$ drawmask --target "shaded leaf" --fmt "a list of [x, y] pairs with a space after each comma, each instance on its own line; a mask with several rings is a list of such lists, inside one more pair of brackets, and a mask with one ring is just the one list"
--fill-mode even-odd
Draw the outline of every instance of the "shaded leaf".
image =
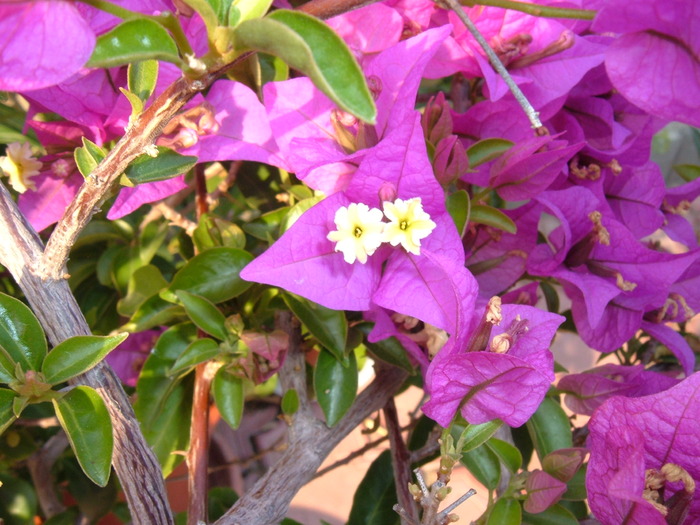
[[110, 474], [113, 445], [112, 427], [110, 417], [102, 398], [93, 389], [83, 386], [77, 386], [62, 397], [52, 401], [58, 418], [67, 436], [78, 461], [85, 474], [96, 484], [103, 487], [107, 484]]
[[492, 450], [485, 446], [482, 446], [478, 448], [462, 454], [461, 461], [474, 476], [486, 487], [490, 490], [495, 490], [500, 480], [501, 472], [500, 461], [498, 457]]
[[521, 525], [522, 510], [519, 501], [511, 498], [499, 498], [496, 502], [489, 515], [487, 525]]
[[242, 420], [245, 400], [245, 395], [244, 380], [240, 377], [233, 374], [222, 366], [217, 372], [212, 384], [212, 390], [215, 403], [224, 420], [234, 429], [238, 428]]
[[522, 464], [522, 456], [517, 447], [505, 441], [495, 438], [491, 438], [487, 443], [487, 445], [491, 450], [497, 454], [502, 461], [511, 472], [516, 473], [520, 468]]
[[226, 319], [219, 309], [210, 301], [203, 297], [188, 292], [180, 289], [176, 294], [179, 299], [183, 303], [188, 316], [195, 324], [198, 328], [222, 341], [227, 339], [228, 335], [228, 331], [225, 325]]
[[0, 388], [0, 435], [15, 421], [16, 417], [13, 409], [14, 401], [16, 397], [16, 393], [8, 389]]
[[358, 374], [357, 363], [354, 353], [350, 353], [347, 366], [342, 364], [336, 357], [329, 352], [322, 350], [319, 354], [314, 373], [314, 386], [317, 400], [325, 415], [327, 426], [332, 427], [337, 423], [352, 405], [356, 396], [358, 384]]
[[471, 201], [468, 194], [465, 190], [460, 190], [449, 195], [446, 200], [446, 207], [448, 212], [452, 218], [459, 233], [460, 237], [462, 237], [466, 231], [466, 227], [470, 219], [470, 213]]
[[527, 423], [527, 427], [538, 455], [541, 459], [551, 452], [559, 449], [572, 447], [572, 439], [569, 419], [559, 403], [550, 397], [546, 397], [540, 406]]
[[192, 342], [177, 359], [169, 371], [169, 376], [175, 376], [188, 369], [195, 367], [196, 365], [209, 360], [215, 357], [221, 353], [220, 345], [215, 341], [209, 338], [201, 338]]
[[174, 363], [196, 336], [196, 327], [189, 322], [171, 327], [162, 334], [144, 365], [136, 387], [137, 394], [134, 409], [141, 426], [144, 436], [156, 455], [166, 478], [183, 457], [172, 453], [177, 450], [184, 450], [188, 447], [191, 413], [192, 391], [192, 382], [189, 377], [183, 381], [170, 377], [168, 373]]
[[339, 360], [343, 360], [345, 356], [348, 328], [344, 311], [333, 310], [293, 294], [285, 293], [283, 298], [288, 307], [307, 328], [315, 338]]
[[400, 525], [400, 520], [399, 516], [392, 508], [396, 501], [396, 492], [390, 451], [386, 450], [375, 459], [357, 488], [353, 499], [353, 503], [347, 525]]
[[525, 512], [524, 511], [522, 521], [523, 525], [578, 525], [579, 522], [572, 513], [560, 505], [554, 505], [542, 513], [532, 514]]
[[15, 363], [19, 364], [23, 371], [34, 370], [39, 371], [42, 362], [47, 353], [47, 344], [44, 332], [39, 322], [32, 312], [24, 303], [5, 294], [0, 294], [0, 382], [9, 383], [14, 379]]

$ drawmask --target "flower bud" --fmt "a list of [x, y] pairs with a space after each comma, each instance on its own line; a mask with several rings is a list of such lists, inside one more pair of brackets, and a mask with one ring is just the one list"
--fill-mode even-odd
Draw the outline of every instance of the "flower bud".
[[426, 106], [421, 119], [421, 124], [427, 141], [435, 145], [445, 138], [452, 134], [453, 128], [453, 123], [449, 105], [446, 100], [443, 92], [439, 92], [435, 97], [431, 97]]
[[469, 169], [469, 163], [466, 151], [459, 138], [455, 135], [450, 135], [439, 142], [436, 147], [433, 164], [434, 172], [437, 179], [444, 188], [453, 183]]

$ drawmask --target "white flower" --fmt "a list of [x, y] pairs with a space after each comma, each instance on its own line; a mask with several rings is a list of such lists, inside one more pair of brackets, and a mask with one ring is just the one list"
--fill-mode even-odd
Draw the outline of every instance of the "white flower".
[[383, 203], [384, 214], [391, 222], [384, 227], [383, 241], [388, 242], [393, 246], [402, 245], [405, 250], [416, 255], [420, 255], [420, 240], [428, 236], [436, 226], [435, 222], [430, 219], [430, 215], [424, 211], [421, 202], [421, 198], [417, 197], [405, 201], [397, 198], [393, 204], [387, 201]]
[[35, 189], [35, 185], [29, 178], [39, 173], [42, 163], [34, 158], [32, 155], [29, 143], [13, 143], [8, 145], [6, 149], [6, 156], [0, 157], [0, 171], [10, 178], [10, 183], [15, 190], [20, 193], [24, 193], [28, 189]]
[[353, 203], [346, 207], [342, 207], [337, 210], [334, 219], [337, 230], [331, 232], [326, 236], [330, 240], [336, 242], [335, 251], [341, 251], [346, 262], [352, 264], [357, 260], [362, 264], [366, 263], [368, 256], [372, 255], [382, 243], [382, 233], [385, 225], [382, 221], [382, 211], [376, 208], [370, 209], [367, 205], [360, 203]]

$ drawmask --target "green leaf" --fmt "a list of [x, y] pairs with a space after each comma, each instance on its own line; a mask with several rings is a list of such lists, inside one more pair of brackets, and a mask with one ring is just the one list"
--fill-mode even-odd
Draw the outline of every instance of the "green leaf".
[[185, 290], [206, 298], [216, 304], [240, 295], [253, 284], [240, 278], [240, 271], [254, 258], [251, 254], [242, 250], [224, 247], [210, 249], [190, 259], [186, 265], [176, 273], [169, 288], [160, 294], [163, 298], [172, 302], [176, 302], [175, 290]]
[[204, 213], [200, 218], [199, 223], [193, 234], [193, 241], [199, 252], [202, 252], [210, 248], [223, 246], [240, 249], [244, 249], [246, 243], [245, 234], [239, 226], [233, 223]]
[[132, 316], [129, 322], [122, 326], [120, 329], [131, 332], [138, 332], [159, 326], [170, 324], [175, 319], [180, 318], [184, 318], [185, 313], [183, 307], [163, 299], [158, 295], [153, 295], [139, 305], [136, 311]]
[[27, 482], [8, 471], [0, 473], [0, 482], [2, 486], [0, 489], [0, 515], [4, 521], [4, 525], [30, 525], [34, 524], [34, 517], [38, 512], [38, 503], [35, 489]]
[[456, 442], [463, 435], [464, 444], [461, 452], [467, 452], [476, 449], [492, 437], [495, 432], [502, 426], [503, 422], [499, 418], [482, 424], [469, 424], [465, 427], [454, 423], [452, 430], [452, 435]]
[[229, 15], [229, 26], [234, 27], [243, 21], [262, 17], [268, 10], [273, 0], [234, 0], [230, 8]]
[[223, 367], [217, 371], [212, 384], [212, 390], [215, 403], [224, 420], [234, 429], [238, 428], [242, 420], [245, 400], [244, 380], [240, 377], [233, 374]]
[[306, 327], [316, 339], [338, 359], [343, 360], [345, 356], [348, 329], [347, 320], [343, 311], [332, 310], [311, 301], [289, 293], [284, 293], [282, 297], [289, 308]]
[[126, 296], [120, 300], [117, 305], [117, 310], [120, 315], [127, 317], [133, 315], [142, 304], [148, 299], [156, 295], [161, 290], [169, 284], [163, 277], [161, 271], [155, 266], [150, 264], [136, 269], [131, 276], [128, 283]]
[[396, 492], [390, 451], [385, 449], [373, 462], [356, 490], [347, 525], [400, 525], [400, 520], [399, 516], [392, 508], [396, 501]]
[[151, 354], [145, 362], [136, 387], [136, 401], [133, 408], [141, 425], [144, 436], [156, 455], [163, 471], [164, 477], [168, 476], [179, 462], [183, 457], [172, 452], [187, 449], [189, 441], [189, 432], [191, 420], [192, 386], [192, 376], [183, 380], [169, 376], [169, 372], [176, 360], [196, 337], [196, 327], [191, 323], [184, 323], [172, 327], [165, 331], [158, 340]]
[[314, 386], [317, 400], [323, 411], [326, 418], [327, 427], [333, 427], [342, 417], [352, 405], [356, 396], [358, 384], [358, 374], [357, 363], [354, 353], [349, 354], [349, 363], [346, 367], [333, 355], [329, 352], [322, 350], [319, 354], [314, 373]]
[[505, 441], [495, 438], [491, 438], [486, 444], [491, 450], [497, 454], [502, 461], [511, 472], [516, 473], [520, 468], [522, 464], [522, 456], [517, 447]]
[[207, 30], [207, 34], [211, 37], [213, 35], [214, 31], [219, 24], [218, 7], [219, 2], [216, 0], [183, 0], [184, 3], [188, 5], [200, 15], [205, 24]]
[[523, 513], [522, 522], [523, 525], [578, 525], [579, 522], [572, 513], [561, 505], [557, 504], [550, 507], [542, 513], [535, 514]]
[[558, 292], [556, 290], [550, 283], [545, 281], [540, 281], [540, 288], [543, 293], [547, 307], [548, 312], [558, 313], [560, 305], [559, 296]]
[[[140, 114], [143, 110], [144, 106], [144, 102], [135, 94], [122, 87], [119, 87], [119, 91], [126, 97], [130, 104], [132, 109], [132, 116]], [[120, 179], [121, 184], [126, 186], [133, 187], [134, 184], [127, 180]]]
[[74, 159], [81, 174], [85, 177], [89, 176], [90, 174], [106, 156], [107, 152], [102, 148], [84, 137], [82, 137], [83, 146], [75, 149], [74, 154]]
[[562, 499], [566, 500], [579, 501], [585, 500], [587, 497], [587, 493], [585, 481], [587, 465], [583, 465], [574, 475], [572, 479], [567, 484], [567, 491], [562, 495]]
[[464, 190], [460, 190], [449, 195], [446, 200], [446, 207], [448, 212], [452, 218], [461, 238], [464, 234], [469, 220], [471, 203], [468, 193]]
[[517, 233], [517, 227], [513, 220], [500, 210], [491, 206], [479, 204], [474, 204], [471, 206], [470, 221], [480, 224], [484, 224], [507, 232], [513, 234]]
[[112, 350], [124, 341], [127, 337], [128, 333], [122, 333], [115, 336], [75, 336], [63, 341], [48, 354], [43, 362], [42, 369], [46, 382], [53, 385], [62, 383], [93, 368]]
[[181, 155], [173, 150], [159, 145], [157, 148], [158, 153], [156, 157], [145, 154], [138, 157], [126, 168], [125, 173], [126, 177], [135, 185], [151, 182], [167, 180], [187, 172], [197, 163], [197, 157]]
[[147, 101], [153, 92], [156, 86], [158, 76], [159, 66], [157, 60], [146, 60], [144, 61], [136, 62], [129, 64], [127, 71], [128, 90], [139, 98], [143, 102]]
[[142, 18], [125, 21], [110, 31], [98, 37], [95, 48], [91, 57], [86, 67], [106, 68], [122, 66], [130, 63], [152, 59], [181, 64], [176, 44], [168, 32], [157, 22]]
[[522, 517], [522, 509], [519, 501], [511, 498], [499, 498], [491, 510], [488, 518], [487, 525], [520, 525]]
[[550, 397], [545, 397], [541, 405], [526, 424], [535, 448], [541, 461], [547, 454], [559, 449], [572, 447], [572, 439], [570, 423], [568, 418], [560, 403]]
[[462, 454], [461, 461], [467, 468], [469, 472], [475, 476], [482, 484], [490, 490], [495, 490], [500, 481], [501, 473], [501, 466], [499, 458], [491, 449], [486, 446], [482, 446]]
[[294, 389], [288, 389], [284, 394], [281, 401], [281, 406], [282, 412], [286, 415], [292, 415], [298, 411], [299, 405], [299, 397], [297, 391]]
[[498, 157], [507, 151], [513, 146], [513, 142], [504, 139], [496, 138], [489, 138], [487, 139], [481, 140], [471, 145], [467, 150], [467, 154], [470, 168], [474, 168]]
[[235, 31], [236, 45], [242, 47], [241, 51], [249, 49], [265, 52], [280, 57], [292, 67], [307, 75], [317, 87], [342, 109], [371, 124], [375, 124], [376, 108], [362, 71], [343, 40], [324, 23], [310, 15], [281, 9], [264, 18], [248, 20], [240, 24]]
[[102, 487], [106, 485], [109, 479], [113, 447], [112, 427], [110, 417], [104, 402], [97, 392], [87, 386], [79, 386], [74, 388], [62, 397], [53, 401], [57, 416], [67, 436], [80, 465], [87, 476], [96, 484]]
[[14, 401], [16, 397], [16, 393], [8, 389], [0, 388], [0, 435], [2, 435], [7, 428], [15, 421], [16, 417], [13, 409]]
[[43, 329], [31, 310], [22, 302], [8, 295], [0, 293], [0, 382], [8, 383], [14, 380], [15, 367], [18, 363], [24, 372], [31, 370], [39, 371], [43, 360], [47, 352], [47, 344]]
[[220, 345], [215, 341], [209, 338], [202, 338], [194, 341], [189, 345], [177, 359], [168, 373], [171, 377], [179, 374], [183, 371], [194, 367], [198, 364], [209, 360], [215, 357], [221, 353]]
[[[367, 349], [376, 357], [388, 363], [403, 369], [412, 374], [415, 374], [416, 370], [408, 358], [407, 351], [395, 336], [372, 343], [365, 340], [364, 343]], [[373, 324], [365, 322], [355, 326], [366, 336], [372, 331]]]
[[300, 201], [289, 209], [288, 213], [284, 217], [280, 224], [280, 235], [289, 229], [301, 216], [305, 212], [319, 202], [325, 197], [319, 196], [311, 196], [313, 197], [306, 198]]
[[698, 165], [682, 164], [684, 165], [674, 165], [673, 168], [686, 182], [690, 182], [700, 177], [700, 166]]
[[188, 292], [180, 289], [176, 294], [184, 306], [188, 316], [195, 324], [198, 328], [222, 341], [226, 340], [229, 334], [225, 326], [226, 320], [225, 316], [221, 312], [212, 302], [203, 297]]

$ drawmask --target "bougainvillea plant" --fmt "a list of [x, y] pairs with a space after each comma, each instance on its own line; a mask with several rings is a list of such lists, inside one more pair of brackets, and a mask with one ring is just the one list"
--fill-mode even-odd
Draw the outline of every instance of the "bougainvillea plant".
[[[688, 163], [661, 169], [651, 153], [670, 138], [667, 125], [684, 126], [700, 151], [700, 40], [700, 4], [692, 0], [439, 0], [147, 0], [15, 0], [0, 2], [0, 499], [0, 524], [85, 523], [290, 525], [289, 504], [343, 438], [359, 426], [370, 438], [360, 453], [389, 442], [355, 490], [349, 524], [446, 525], [463, 510], [478, 524], [692, 524], [700, 521], [700, 398], [696, 312], [700, 307], [700, 255], [693, 202], [700, 194], [700, 166]], [[399, 423], [396, 395], [419, 390], [420, 400]], [[576, 345], [580, 365], [570, 364], [558, 343], [564, 332]], [[450, 476], [461, 464], [479, 487], [460, 487]], [[186, 473], [187, 498], [172, 496], [173, 482]], [[437, 479], [425, 480], [423, 465], [437, 467]], [[475, 490], [485, 495], [482, 508], [471, 507]], [[452, 489], [463, 496], [445, 503]]]

